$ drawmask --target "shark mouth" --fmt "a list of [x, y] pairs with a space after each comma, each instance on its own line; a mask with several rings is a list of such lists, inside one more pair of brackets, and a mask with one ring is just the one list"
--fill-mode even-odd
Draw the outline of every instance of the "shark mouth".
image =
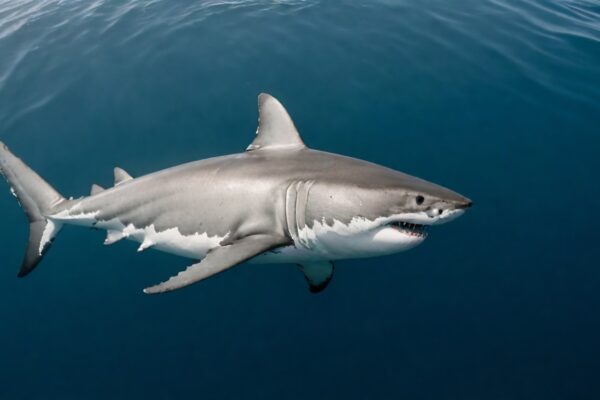
[[427, 237], [426, 226], [424, 225], [416, 224], [398, 221], [394, 221], [388, 225], [405, 234], [416, 237], [423, 238]]

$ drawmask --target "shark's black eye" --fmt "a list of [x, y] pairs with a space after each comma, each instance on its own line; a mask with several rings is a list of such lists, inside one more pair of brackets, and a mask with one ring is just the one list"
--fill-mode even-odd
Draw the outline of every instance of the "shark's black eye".
[[421, 205], [424, 201], [424, 197], [420, 195], [419, 194], [416, 198], [416, 201], [417, 205]]

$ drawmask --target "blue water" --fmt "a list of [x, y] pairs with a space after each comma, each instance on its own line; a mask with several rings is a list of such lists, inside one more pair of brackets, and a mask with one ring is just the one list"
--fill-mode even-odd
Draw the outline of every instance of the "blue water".
[[444, 185], [472, 198], [476, 206], [458, 221], [432, 230], [429, 239], [415, 250], [382, 258], [339, 262], [332, 285], [321, 295], [309, 295], [302, 275], [292, 266], [243, 266], [188, 289], [164, 296], [144, 296], [140, 289], [165, 279], [188, 264], [187, 260], [153, 251], [137, 254], [131, 241], [104, 247], [102, 232], [66, 227], [39, 268], [26, 279], [15, 278], [27, 238], [26, 218], [6, 189], [0, 197], [0, 399], [215, 398], [248, 399], [600, 399], [600, 272], [598, 252], [600, 145], [600, 2], [596, 0], [200, 1], [100, 1], [0, 0], [0, 138], [66, 196], [86, 195], [92, 182], [110, 186], [115, 164], [137, 176], [187, 161], [241, 151], [250, 143], [256, 129], [256, 96], [261, 90], [274, 94], [287, 106], [308, 146], [374, 161]]

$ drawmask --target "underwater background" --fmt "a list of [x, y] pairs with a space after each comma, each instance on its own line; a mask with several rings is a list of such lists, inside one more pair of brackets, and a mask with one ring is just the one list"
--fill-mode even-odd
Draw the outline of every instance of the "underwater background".
[[146, 296], [140, 289], [163, 280], [189, 264], [188, 260], [154, 251], [136, 253], [136, 244], [125, 241], [106, 247], [103, 232], [66, 226], [39, 268], [24, 280], [15, 278], [27, 241], [27, 220], [5, 184], [0, 194], [0, 399], [170, 399], [174, 398], [287, 399], [326, 398], [373, 399], [600, 399], [600, 268], [597, 230], [600, 217], [600, 1], [585, 0], [155, 1], [0, 0], [0, 139], [66, 196], [86, 196], [92, 183], [111, 186], [114, 165], [138, 176], [188, 161], [242, 151], [253, 139], [257, 118], [256, 96], [263, 91], [277, 96], [288, 109], [308, 146], [377, 162], [452, 188], [474, 200], [475, 206], [459, 220], [430, 230], [429, 240], [414, 250], [387, 257], [338, 262], [333, 282], [324, 293], [311, 296], [301, 273], [293, 265], [244, 265], [192, 287], [166, 295]]

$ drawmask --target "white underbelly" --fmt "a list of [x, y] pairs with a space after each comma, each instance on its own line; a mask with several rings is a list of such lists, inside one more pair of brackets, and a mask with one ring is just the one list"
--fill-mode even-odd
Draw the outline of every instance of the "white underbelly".
[[122, 239], [125, 239], [140, 243], [138, 251], [140, 251], [150, 248], [176, 255], [194, 259], [201, 259], [205, 257], [209, 250], [220, 246], [220, 244], [228, 235], [220, 236], [218, 235], [210, 236], [206, 233], [196, 233], [188, 235], [182, 234], [177, 227], [171, 228], [157, 232], [153, 224], [143, 228], [137, 228], [133, 224], [123, 225], [119, 220], [103, 221], [96, 221], [93, 215], [86, 218], [56, 218], [57, 221], [70, 223], [76, 225], [91, 227], [102, 229], [107, 231], [107, 238], [104, 244], [110, 244]]
[[387, 255], [411, 249], [423, 242], [425, 236], [416, 236], [387, 225], [380, 221], [371, 221], [361, 218], [355, 218], [348, 225], [337, 221], [330, 225], [325, 223], [315, 222], [311, 229], [307, 226], [299, 232], [299, 240], [303, 246], [312, 250], [324, 259], [334, 260], [373, 257]]
[[149, 248], [184, 257], [195, 259], [201, 259], [205, 257], [209, 250], [219, 246], [218, 241], [200, 234], [188, 235], [189, 236], [181, 235], [177, 232], [172, 232], [164, 231], [156, 235], [150, 234], [150, 235], [142, 233], [130, 235], [127, 239], [140, 243], [139, 251]]
[[[358, 218], [345, 225], [336, 220], [332, 225], [315, 222], [312, 228], [306, 227], [300, 231], [294, 245], [276, 248], [253, 257], [250, 261], [254, 263], [300, 263], [308, 261], [333, 260], [379, 256], [407, 250], [421, 243], [425, 237], [415, 237], [404, 234], [391, 227], [381, 226], [381, 222], [365, 220]], [[220, 244], [230, 234], [210, 236], [206, 233], [182, 234], [177, 227], [157, 232], [154, 225], [138, 228], [131, 224], [125, 226], [118, 220], [96, 221], [96, 213], [71, 215], [68, 211], [52, 216], [57, 222], [100, 228], [108, 231], [107, 244], [123, 239], [128, 239], [140, 243], [139, 251], [152, 248], [165, 252], [194, 259], [203, 259], [211, 249], [218, 248]]]

